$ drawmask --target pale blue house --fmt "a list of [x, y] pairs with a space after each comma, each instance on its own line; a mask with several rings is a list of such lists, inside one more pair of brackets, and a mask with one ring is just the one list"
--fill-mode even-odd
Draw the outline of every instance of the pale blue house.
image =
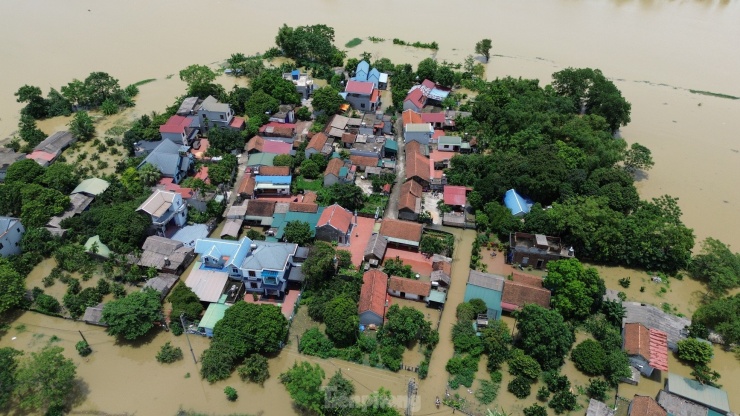
[[483, 300], [487, 307], [487, 314], [489, 319], [499, 319], [502, 312], [502, 296], [504, 284], [506, 279], [502, 276], [480, 272], [474, 270], [470, 270], [465, 292], [464, 297], [465, 302], [478, 298]]
[[504, 203], [507, 208], [511, 211], [512, 215], [517, 216], [522, 216], [530, 212], [531, 204], [517, 193], [514, 189], [511, 189], [506, 192], [504, 199]]
[[363, 60], [358, 63], [355, 73], [354, 80], [359, 81], [368, 81], [368, 76], [370, 72], [370, 67], [369, 63]]

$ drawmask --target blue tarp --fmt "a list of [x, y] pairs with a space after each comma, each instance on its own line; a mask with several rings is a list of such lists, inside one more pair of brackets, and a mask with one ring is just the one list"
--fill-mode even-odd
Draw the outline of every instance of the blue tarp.
[[272, 176], [256, 175], [255, 178], [256, 183], [262, 183], [283, 184], [290, 184], [292, 180], [292, 176]]
[[506, 192], [504, 199], [504, 203], [507, 208], [511, 211], [514, 216], [521, 216], [527, 214], [530, 210], [531, 204], [518, 194], [514, 189], [511, 189]]

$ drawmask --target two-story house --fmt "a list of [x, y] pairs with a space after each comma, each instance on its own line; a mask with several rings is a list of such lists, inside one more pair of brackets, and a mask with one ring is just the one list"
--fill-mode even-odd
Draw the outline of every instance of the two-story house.
[[314, 81], [308, 73], [303, 73], [296, 69], [288, 73], [284, 73], [283, 78], [290, 81], [295, 85], [296, 91], [300, 94], [302, 99], [308, 99], [312, 95], [314, 88]]
[[159, 128], [160, 135], [163, 140], [170, 140], [178, 144], [189, 146], [197, 137], [198, 127], [198, 119], [195, 117], [186, 117], [175, 115], [168, 119], [168, 121]]
[[371, 111], [374, 112], [381, 104], [379, 91], [373, 82], [363, 81], [357, 81], [351, 80], [348, 81], [344, 92], [340, 94], [346, 101], [350, 103], [351, 107], [357, 110], [365, 112]]
[[232, 241], [206, 238], [197, 240], [195, 246], [195, 252], [201, 255], [202, 268], [226, 272], [230, 279], [244, 282], [248, 292], [271, 296], [281, 297], [285, 294], [289, 274], [298, 248], [297, 244], [275, 242], [255, 241], [245, 237], [238, 241]]
[[187, 221], [187, 204], [183, 201], [182, 197], [179, 193], [169, 191], [157, 190], [152, 193], [152, 195], [138, 207], [137, 211], [143, 212], [147, 214], [151, 217], [153, 227], [157, 235], [167, 237], [167, 227], [183, 227]]
[[404, 126], [404, 139], [405, 143], [416, 141], [424, 145], [428, 145], [432, 140], [434, 133], [434, 129], [430, 123], [409, 123]]
[[173, 183], [177, 184], [186, 177], [193, 163], [193, 156], [189, 151], [189, 147], [178, 144], [170, 140], [163, 140], [136, 168], [141, 169], [144, 165], [148, 163], [157, 167], [163, 177], [172, 178]]
[[213, 127], [230, 128], [234, 128], [239, 129], [243, 128], [244, 120], [238, 117], [234, 117], [234, 112], [227, 103], [220, 103], [214, 96], [209, 96], [201, 102], [197, 112], [200, 119], [200, 125], [204, 132]]
[[5, 217], [0, 217], [0, 256], [5, 257], [20, 254], [21, 252], [20, 242], [25, 231], [25, 229], [19, 218]]

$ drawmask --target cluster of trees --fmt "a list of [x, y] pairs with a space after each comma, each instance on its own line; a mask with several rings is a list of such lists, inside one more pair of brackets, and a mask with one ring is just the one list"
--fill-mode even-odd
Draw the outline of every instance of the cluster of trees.
[[[449, 182], [475, 188], [470, 200], [477, 213], [477, 222], [481, 229], [504, 236], [513, 231], [534, 232], [559, 236], [574, 248], [580, 257], [600, 262], [674, 271], [688, 266], [694, 241], [693, 232], [681, 222], [681, 213], [676, 199], [666, 196], [648, 201], [640, 201], [634, 185], [634, 171], [652, 167], [651, 151], [643, 146], [634, 145], [628, 149], [624, 141], [612, 137], [615, 130], [629, 121], [630, 106], [615, 86], [597, 70], [566, 69], [553, 75], [555, 80], [552, 86], [540, 87], [537, 81], [507, 78], [481, 84], [472, 107], [472, 116], [457, 123], [466, 135], [478, 138], [478, 144], [487, 150], [479, 154], [454, 157], [447, 172]], [[522, 222], [512, 217], [500, 203], [506, 191], [512, 188], [536, 202]]]
[[678, 342], [677, 346], [678, 348], [677, 354], [680, 359], [693, 367], [691, 375], [695, 377], [700, 383], [720, 387], [716, 382], [720, 378], [720, 374], [709, 367], [709, 364], [714, 356], [712, 344], [707, 341], [702, 341], [692, 337]]
[[67, 209], [70, 202], [68, 195], [80, 181], [73, 166], [68, 164], [58, 163], [53, 164], [46, 169], [31, 159], [22, 159], [8, 167], [5, 183], [0, 186], [0, 212], [19, 217], [26, 228], [43, 227], [52, 216], [59, 215]]
[[288, 333], [287, 322], [279, 307], [272, 305], [247, 303], [243, 301], [239, 301], [225, 311], [224, 318], [217, 323], [214, 329], [214, 335], [209, 348], [204, 351], [201, 357], [201, 376], [211, 382], [225, 379], [230, 376], [234, 368], [246, 358], [254, 354], [273, 354], [278, 352], [282, 347]]
[[367, 197], [362, 189], [353, 183], [337, 183], [327, 188], [322, 188], [318, 193], [318, 202], [322, 205], [328, 206], [336, 203], [351, 211], [360, 210], [363, 206], [367, 199]]
[[146, 335], [150, 330], [154, 328], [156, 322], [163, 322], [163, 315], [161, 309], [161, 301], [159, 292], [151, 288], [147, 288], [142, 291], [135, 291], [123, 298], [106, 303], [102, 312], [102, 321], [108, 325], [106, 330], [110, 335], [119, 337], [128, 341], [132, 341]]
[[603, 296], [606, 292], [604, 281], [600, 278], [596, 269], [592, 267], [585, 268], [577, 259], [572, 258], [548, 263], [548, 273], [544, 280], [544, 286], [552, 291], [552, 305], [565, 319], [583, 320], [600, 309]]
[[75, 388], [76, 366], [72, 360], [65, 358], [62, 354], [63, 348], [56, 346], [47, 346], [37, 352], [32, 352], [30, 356], [24, 357], [24, 353], [9, 347], [0, 348], [0, 411], [20, 410], [25, 413], [62, 414], [68, 407]]
[[286, 57], [293, 58], [298, 66], [305, 66], [309, 64], [315, 64], [324, 65], [330, 67], [342, 66], [346, 53], [340, 50], [333, 44], [335, 37], [334, 29], [328, 26], [321, 24], [306, 26], [291, 27], [284, 24], [279, 30], [275, 40], [277, 46]]
[[446, 256], [451, 256], [454, 249], [454, 237], [451, 235], [425, 232], [420, 242], [420, 252], [427, 254], [438, 254]]

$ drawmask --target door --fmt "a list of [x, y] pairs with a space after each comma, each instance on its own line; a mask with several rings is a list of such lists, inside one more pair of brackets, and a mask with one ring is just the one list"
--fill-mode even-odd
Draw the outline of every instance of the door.
[[544, 260], [542, 259], [538, 259], [540, 260], [537, 260], [536, 268], [539, 269], [541, 269], [543, 266]]

